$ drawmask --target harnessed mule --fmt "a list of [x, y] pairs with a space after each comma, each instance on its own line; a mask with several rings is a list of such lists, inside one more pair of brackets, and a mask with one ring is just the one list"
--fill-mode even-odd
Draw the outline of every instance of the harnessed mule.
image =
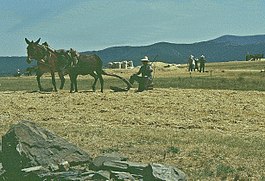
[[31, 63], [32, 59], [36, 60], [37, 62], [37, 68], [36, 77], [38, 84], [39, 89], [40, 91], [44, 90], [41, 85], [40, 81], [40, 77], [46, 72], [50, 72], [51, 73], [53, 88], [54, 86], [54, 91], [57, 91], [55, 77], [55, 72], [58, 72], [59, 77], [61, 81], [60, 90], [64, 87], [65, 80], [64, 76], [66, 67], [70, 65], [69, 58], [61, 58], [60, 55], [51, 49], [46, 46], [42, 45], [39, 44], [40, 40], [40, 37], [36, 42], [32, 41], [29, 41], [26, 37], [25, 40], [28, 45], [27, 48], [27, 63]]
[[94, 82], [92, 86], [93, 91], [95, 91], [95, 87], [98, 79], [100, 80], [101, 88], [101, 92], [103, 92], [103, 88], [104, 82], [102, 75], [112, 76], [121, 79], [127, 86], [126, 90], [129, 90], [131, 87], [132, 86], [130, 82], [124, 78], [119, 76], [115, 74], [107, 73], [102, 69], [103, 63], [99, 56], [95, 55], [96, 54], [84, 55], [82, 54], [78, 56], [78, 60], [77, 64], [68, 68], [71, 84], [70, 92], [78, 92], [77, 85], [77, 79], [78, 75], [88, 75], [88, 74], [94, 77]]

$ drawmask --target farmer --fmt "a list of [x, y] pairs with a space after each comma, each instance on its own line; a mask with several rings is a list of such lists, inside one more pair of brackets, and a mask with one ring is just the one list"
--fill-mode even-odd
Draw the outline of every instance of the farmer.
[[[145, 56], [142, 60], [141, 58], [142, 65], [137, 73], [132, 75], [129, 80], [129, 81], [132, 85], [134, 82], [135, 81], [139, 83], [138, 90], [138, 92], [140, 92], [148, 89], [148, 85], [149, 87], [152, 83], [153, 79], [152, 74], [153, 70], [150, 64], [149, 65], [149, 60], [147, 56]], [[140, 75], [141, 73], [141, 77]]]
[[199, 60], [200, 66], [200, 70], [198, 71], [203, 72], [205, 71], [205, 64], [206, 60], [204, 55], [201, 55], [200, 59]]

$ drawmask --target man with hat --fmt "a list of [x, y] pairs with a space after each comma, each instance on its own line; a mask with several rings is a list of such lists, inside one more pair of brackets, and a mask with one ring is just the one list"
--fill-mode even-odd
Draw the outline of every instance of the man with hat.
[[206, 60], [204, 55], [201, 55], [200, 59], [199, 60], [200, 66], [200, 70], [198, 71], [203, 72], [205, 71], [205, 64]]
[[[148, 89], [148, 86], [151, 84], [153, 80], [152, 75], [153, 70], [150, 64], [149, 65], [149, 60], [147, 56], [145, 56], [142, 60], [141, 58], [142, 65], [137, 73], [132, 75], [129, 80], [129, 81], [132, 85], [134, 82], [135, 81], [139, 83], [138, 90], [140, 92]], [[141, 77], [140, 75], [141, 73]]]

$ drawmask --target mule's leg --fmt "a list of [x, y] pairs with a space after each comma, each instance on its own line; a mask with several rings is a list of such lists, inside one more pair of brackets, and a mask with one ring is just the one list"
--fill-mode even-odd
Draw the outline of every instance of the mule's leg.
[[70, 81], [71, 81], [70, 86], [70, 93], [77, 92], [78, 91], [77, 88], [77, 77], [78, 75], [74, 73], [69, 73]]
[[103, 94], [104, 81], [101, 73], [97, 75], [99, 76], [98, 77], [100, 81], [101, 87], [101, 91]]
[[40, 82], [40, 78], [43, 74], [43, 72], [42, 72], [38, 70], [37, 69], [36, 76], [36, 77], [38, 85], [39, 90], [42, 91], [43, 89]]
[[74, 80], [73, 84], [74, 82], [75, 92], [78, 92], [77, 83], [77, 79], [78, 75], [76, 75], [78, 74], [74, 75]]
[[59, 71], [58, 74], [60, 78], [61, 82], [60, 89], [63, 89], [65, 82], [64, 73], [61, 71]]
[[96, 72], [91, 72], [93, 73], [89, 73], [93, 78], [94, 76], [94, 81], [92, 85], [92, 89], [95, 93], [96, 89], [96, 84], [98, 79], [98, 75], [96, 74], [94, 73]]
[[70, 80], [70, 93], [72, 93], [74, 89], [74, 82], [73, 75], [71, 74], [69, 74]]
[[56, 83], [55, 79], [55, 75], [54, 71], [51, 71], [52, 80], [53, 88], [54, 86], [54, 91], [57, 92]]

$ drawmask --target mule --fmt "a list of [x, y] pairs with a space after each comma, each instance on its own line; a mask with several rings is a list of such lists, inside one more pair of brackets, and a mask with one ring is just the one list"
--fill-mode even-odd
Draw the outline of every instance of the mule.
[[51, 49], [47, 46], [47, 42], [44, 46], [39, 44], [40, 40], [40, 38], [36, 41], [29, 41], [26, 37], [25, 40], [28, 45], [27, 48], [27, 63], [31, 63], [33, 59], [37, 61], [37, 66], [36, 77], [38, 85], [39, 90], [42, 91], [44, 90], [41, 85], [40, 79], [43, 74], [50, 71], [52, 79], [52, 83], [54, 91], [57, 91], [56, 83], [55, 78], [55, 72], [58, 72], [59, 77], [61, 81], [60, 89], [63, 89], [65, 82], [64, 74], [65, 74], [66, 67], [69, 66], [70, 62], [71, 62], [69, 56], [67, 59], [66, 57], [62, 58], [62, 54], [57, 53]]
[[99, 78], [100, 81], [101, 87], [101, 92], [103, 92], [104, 82], [102, 75], [104, 75], [116, 77], [124, 81], [127, 86], [126, 90], [127, 89], [128, 91], [131, 87], [132, 86], [129, 81], [115, 74], [106, 73], [102, 68], [103, 67], [103, 63], [99, 56], [95, 55], [96, 54], [84, 55], [82, 54], [78, 56], [78, 60], [77, 64], [68, 68], [68, 72], [70, 77], [71, 83], [70, 93], [71, 92], [78, 92], [77, 83], [77, 79], [78, 75], [88, 75], [88, 74], [95, 78], [92, 86], [92, 90], [95, 91], [96, 91], [96, 84]]

